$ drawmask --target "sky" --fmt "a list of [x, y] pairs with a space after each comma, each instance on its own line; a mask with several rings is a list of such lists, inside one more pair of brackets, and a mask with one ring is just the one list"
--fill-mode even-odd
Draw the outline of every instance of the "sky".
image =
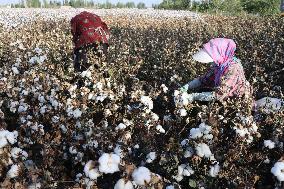
[[[136, 4], [140, 2], [144, 2], [145, 3], [147, 7], [151, 7], [152, 4], [158, 4], [162, 2], [162, 0], [108, 0], [109, 2], [117, 4], [115, 3], [120, 2], [122, 2], [123, 3], [131, 1], [135, 2]], [[0, 5], [3, 5], [13, 3], [17, 3], [20, 1], [18, 0], [0, 0]], [[102, 3], [107, 1], [104, 0], [94, 0], [94, 2], [97, 2]]]

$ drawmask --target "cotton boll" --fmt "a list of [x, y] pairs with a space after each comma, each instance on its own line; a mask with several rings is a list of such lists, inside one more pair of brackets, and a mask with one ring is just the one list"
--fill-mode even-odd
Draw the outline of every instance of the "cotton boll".
[[18, 176], [19, 174], [20, 169], [19, 165], [15, 164], [13, 164], [10, 169], [7, 173], [7, 177], [10, 178], [14, 178]]
[[60, 128], [62, 132], [62, 133], [66, 133], [67, 131], [67, 129], [65, 125], [61, 124], [60, 127]]
[[19, 158], [21, 155], [24, 160], [28, 157], [28, 156], [27, 152], [19, 148], [15, 147], [13, 148], [12, 148], [11, 152], [11, 156], [15, 159]]
[[18, 73], [19, 75], [19, 69], [18, 71], [17, 67], [12, 67], [12, 69], [13, 73], [17, 75]]
[[147, 107], [148, 107], [149, 110], [153, 109], [153, 103], [152, 99], [148, 96], [141, 96], [141, 100], [140, 98], [141, 103]]
[[204, 143], [199, 143], [201, 144], [198, 144], [196, 148], [196, 152], [198, 156], [203, 157], [210, 158], [210, 157], [212, 154], [208, 145]]
[[150, 182], [151, 178], [151, 173], [148, 168], [144, 167], [140, 167], [136, 169], [135, 169], [133, 173], [132, 172], [132, 177], [135, 183], [140, 186], [144, 186], [146, 184]]
[[125, 182], [125, 180], [123, 179], [119, 179], [121, 180], [118, 180], [114, 187], [114, 189], [133, 189], [134, 188], [132, 183], [129, 181]]
[[69, 152], [72, 154], [77, 154], [77, 149], [73, 146], [72, 146], [69, 148]]
[[193, 149], [191, 147], [187, 147], [184, 153], [184, 157], [187, 158], [192, 157], [192, 156], [194, 153]]
[[158, 121], [159, 120], [159, 116], [157, 114], [153, 113], [152, 112], [152, 117], [153, 121]]
[[181, 117], [183, 117], [187, 115], [187, 111], [184, 109], [180, 109], [179, 112]]
[[249, 135], [248, 129], [247, 128], [241, 129], [240, 129], [236, 127], [234, 127], [234, 128], [236, 132], [240, 137], [245, 137], [248, 133]]
[[276, 162], [273, 167], [272, 166], [271, 173], [275, 176], [276, 176], [279, 181], [282, 182], [284, 181], [284, 163], [283, 161], [281, 162]]
[[209, 175], [212, 177], [217, 177], [220, 170], [220, 168], [219, 164], [217, 164], [213, 166], [210, 166]]
[[211, 134], [207, 134], [206, 136], [205, 134], [203, 138], [207, 140], [212, 140], [213, 139], [213, 135]]
[[13, 144], [17, 142], [18, 132], [17, 131], [9, 132], [9, 130], [6, 134], [6, 136], [5, 136], [7, 140], [10, 144]]
[[114, 154], [112, 154], [104, 153], [99, 159], [99, 161], [98, 159], [100, 166], [99, 164], [99, 168], [100, 172], [107, 173], [105, 174], [112, 173], [119, 171], [119, 167], [118, 166], [120, 162], [120, 157], [118, 155]]
[[84, 167], [84, 172], [86, 176], [93, 180], [97, 179], [100, 175], [98, 170], [99, 169], [95, 168], [95, 162], [91, 160], [87, 162]]
[[192, 128], [190, 131], [189, 139], [190, 138], [195, 139], [200, 138], [204, 135], [203, 134], [199, 128]]
[[118, 130], [122, 130], [126, 128], [126, 125], [123, 123], [121, 123], [114, 129]]
[[161, 133], [165, 133], [165, 131], [161, 125], [157, 125], [156, 128], [157, 131]]
[[275, 143], [273, 141], [269, 140], [264, 140], [264, 146], [270, 149], [273, 149], [275, 147]]
[[80, 108], [79, 110], [78, 108], [74, 110], [73, 113], [72, 113], [74, 118], [78, 118], [81, 117], [82, 113], [80, 110]]
[[151, 153], [147, 154], [146, 158], [147, 158], [146, 162], [148, 163], [152, 163], [156, 158], [156, 152], [149, 152]]

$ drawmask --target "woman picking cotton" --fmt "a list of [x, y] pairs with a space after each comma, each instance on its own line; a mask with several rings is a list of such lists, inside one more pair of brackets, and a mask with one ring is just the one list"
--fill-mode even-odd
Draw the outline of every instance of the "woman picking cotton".
[[[71, 32], [73, 37], [73, 41], [75, 45], [74, 50], [74, 67], [76, 71], [84, 71], [88, 69], [91, 65], [88, 59], [87, 53], [91, 51], [100, 56], [103, 54], [101, 53], [107, 54], [108, 44], [110, 33], [108, 27], [105, 22], [103, 22], [99, 16], [86, 11], [85, 10], [71, 19]], [[102, 51], [102, 53], [99, 52]]]
[[[196, 62], [211, 64], [211, 66], [206, 74], [191, 81], [182, 87], [180, 91], [185, 92], [189, 90], [201, 88], [208, 88], [212, 90], [211, 92], [192, 93], [187, 96], [189, 101], [193, 101], [197, 100], [202, 101], [210, 101], [214, 100], [223, 101], [230, 97], [241, 97], [250, 98], [252, 94], [252, 90], [250, 85], [248, 81], [246, 80], [243, 67], [239, 59], [235, 57], [236, 44], [232, 39], [220, 38], [214, 38], [216, 39], [211, 39], [208, 43], [204, 44], [202, 49], [192, 57]], [[283, 100], [279, 99], [272, 98], [266, 97], [255, 102], [254, 107], [257, 109], [263, 108], [272, 111], [279, 111], [283, 105]]]

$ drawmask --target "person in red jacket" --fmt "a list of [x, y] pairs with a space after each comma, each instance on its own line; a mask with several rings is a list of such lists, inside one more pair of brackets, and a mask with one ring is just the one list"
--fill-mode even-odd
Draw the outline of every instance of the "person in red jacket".
[[71, 31], [73, 38], [73, 42], [75, 46], [74, 49], [74, 67], [76, 71], [83, 71], [89, 68], [90, 64], [89, 64], [87, 56], [87, 52], [90, 50], [97, 53], [100, 57], [99, 51], [101, 49], [104, 54], [107, 55], [107, 51], [109, 44], [108, 42], [110, 34], [109, 29], [105, 22], [103, 22], [99, 16], [95, 14], [86, 11], [85, 10], [71, 19]]

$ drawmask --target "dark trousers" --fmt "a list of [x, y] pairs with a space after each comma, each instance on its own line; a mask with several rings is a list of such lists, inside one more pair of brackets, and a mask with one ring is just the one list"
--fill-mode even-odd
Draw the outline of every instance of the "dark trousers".
[[74, 50], [74, 57], [75, 55], [74, 62], [74, 67], [75, 71], [77, 71], [81, 72], [87, 70], [91, 65], [89, 61], [88, 62], [87, 52], [89, 52], [91, 51], [98, 56], [100, 57], [103, 55], [97, 50], [101, 48], [104, 54], [107, 55], [107, 52], [108, 44], [103, 44], [99, 45], [95, 44], [89, 44]]

